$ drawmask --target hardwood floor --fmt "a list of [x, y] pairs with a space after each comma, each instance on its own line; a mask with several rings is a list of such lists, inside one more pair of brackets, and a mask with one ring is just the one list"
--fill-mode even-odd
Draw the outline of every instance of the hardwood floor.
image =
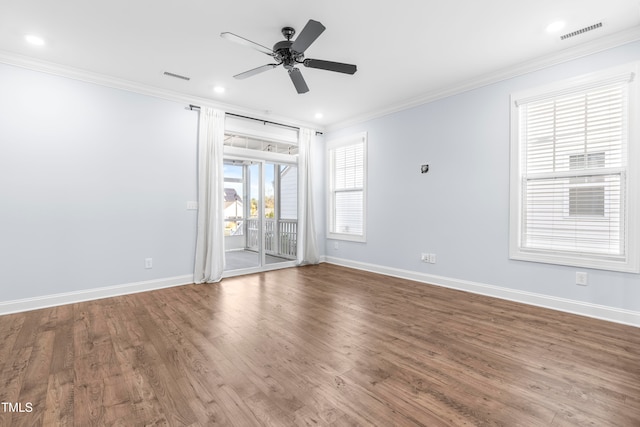
[[462, 426], [640, 426], [640, 329], [330, 265], [324, 264], [225, 279], [220, 284], [186, 286], [4, 316], [0, 317], [0, 426], [183, 425], [285, 426], [289, 425]]

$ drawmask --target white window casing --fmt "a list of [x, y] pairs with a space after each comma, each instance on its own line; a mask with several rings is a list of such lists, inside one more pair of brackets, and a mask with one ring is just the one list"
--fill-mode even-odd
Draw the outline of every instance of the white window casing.
[[349, 137], [331, 141], [327, 144], [328, 182], [328, 194], [327, 237], [331, 239], [347, 240], [361, 242], [366, 242], [366, 204], [367, 160], [367, 133], [363, 132]]
[[640, 144], [638, 140], [637, 78], [638, 64], [635, 63], [512, 94], [511, 101], [510, 259], [628, 272], [640, 272], [638, 193], [640, 189]]

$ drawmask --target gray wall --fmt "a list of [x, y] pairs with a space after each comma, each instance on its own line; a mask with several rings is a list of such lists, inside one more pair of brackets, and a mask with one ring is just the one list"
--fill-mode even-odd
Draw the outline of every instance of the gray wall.
[[[583, 288], [575, 284], [575, 268], [509, 260], [509, 171], [510, 93], [640, 59], [640, 43], [637, 42], [429, 103], [424, 105], [328, 133], [326, 141], [363, 131], [368, 131], [368, 218], [366, 243], [339, 242], [336, 250], [333, 240], [325, 240], [325, 254], [330, 257], [484, 284], [640, 312], [640, 275], [581, 269], [589, 273], [589, 285]], [[421, 252], [437, 253], [437, 264], [427, 264], [419, 261]], [[420, 175], [420, 163], [430, 163], [430, 173]]]
[[[6, 65], [0, 63], [0, 279], [0, 302], [192, 274], [196, 227], [196, 211], [186, 211], [186, 201], [196, 200], [197, 113], [186, 110], [182, 104]], [[150, 270], [144, 268], [144, 260], [152, 256], [154, 264]]]

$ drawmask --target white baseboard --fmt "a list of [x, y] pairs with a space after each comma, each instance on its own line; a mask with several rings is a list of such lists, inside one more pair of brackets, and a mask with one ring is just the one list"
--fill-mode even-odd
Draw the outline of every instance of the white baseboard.
[[[517, 290], [474, 282], [433, 275], [327, 256], [322, 256], [319, 262], [324, 262], [410, 280], [474, 293], [585, 316], [633, 326], [640, 327], [640, 312], [633, 311]], [[193, 275], [186, 275], [174, 277], [112, 286], [10, 301], [0, 302], [0, 315], [15, 313], [123, 295], [160, 289], [193, 283]]]
[[556, 310], [623, 324], [640, 327], [640, 312], [633, 311], [550, 296], [485, 284], [410, 271], [333, 257], [325, 256], [322, 261], [329, 263], [372, 272], [394, 277], [407, 279], [415, 281], [474, 293], [483, 295]]
[[142, 292], [183, 285], [193, 283], [193, 275], [185, 275], [170, 278], [160, 279], [98, 288], [43, 296], [3, 302], [0, 302], [0, 315], [15, 313], [86, 301]]

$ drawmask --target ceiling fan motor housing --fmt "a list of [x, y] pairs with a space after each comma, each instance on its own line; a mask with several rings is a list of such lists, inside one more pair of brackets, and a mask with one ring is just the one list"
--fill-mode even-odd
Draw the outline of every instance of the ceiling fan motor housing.
[[[289, 40], [285, 40], [279, 42], [274, 45], [273, 50], [275, 54], [275, 58], [283, 64], [284, 68], [289, 69], [293, 68], [296, 62], [302, 62], [305, 56], [290, 49], [293, 42]], [[284, 34], [284, 28], [283, 31]]]

